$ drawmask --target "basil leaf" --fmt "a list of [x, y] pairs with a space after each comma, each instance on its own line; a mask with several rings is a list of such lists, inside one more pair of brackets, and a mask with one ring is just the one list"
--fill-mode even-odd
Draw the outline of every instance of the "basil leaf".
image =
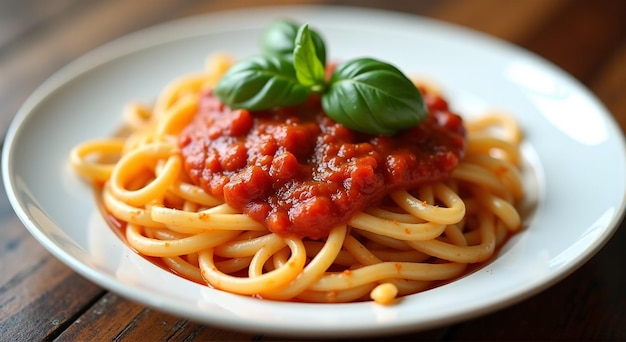
[[420, 92], [413, 83], [400, 71], [395, 67], [389, 64], [369, 58], [363, 58], [350, 61], [338, 66], [331, 77], [329, 88], [322, 98], [323, 109], [329, 117], [351, 129], [370, 134], [392, 135], [401, 130], [413, 127], [424, 119], [427, 114], [427, 109]]
[[319, 92], [323, 91], [325, 84], [325, 70], [322, 62], [318, 59], [312, 37], [308, 28], [308, 25], [303, 25], [298, 31], [295, 40], [295, 47], [293, 53], [293, 62], [297, 78], [300, 84], [311, 87], [315, 91]]
[[221, 102], [234, 109], [242, 108], [254, 111], [295, 105], [304, 101], [310, 95], [310, 89], [298, 83], [292, 63], [282, 58], [274, 56], [255, 56], [241, 61], [230, 68], [215, 87], [214, 92]]
[[[293, 59], [293, 54], [295, 46], [295, 40], [299, 29], [299, 25], [290, 20], [279, 20], [274, 22], [267, 28], [262, 37], [261, 44], [263, 52], [267, 54], [280, 56], [290, 61]], [[326, 51], [325, 44], [320, 34], [313, 30], [310, 30], [313, 42], [318, 59], [325, 65], [326, 61]]]

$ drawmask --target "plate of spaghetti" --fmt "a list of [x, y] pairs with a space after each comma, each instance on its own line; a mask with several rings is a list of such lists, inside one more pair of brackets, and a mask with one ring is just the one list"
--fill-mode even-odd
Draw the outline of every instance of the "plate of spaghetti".
[[76, 60], [46, 81], [25, 103], [10, 126], [3, 152], [3, 179], [13, 207], [25, 226], [52, 254], [95, 283], [151, 307], [197, 321], [226, 328], [282, 335], [319, 337], [368, 336], [432, 328], [489, 313], [527, 298], [564, 278], [594, 255], [608, 241], [624, 213], [626, 155], [621, 131], [601, 103], [573, 78], [537, 56], [498, 40], [454, 26], [413, 16], [355, 8], [298, 6], [237, 10], [194, 17], [150, 28], [112, 42]]

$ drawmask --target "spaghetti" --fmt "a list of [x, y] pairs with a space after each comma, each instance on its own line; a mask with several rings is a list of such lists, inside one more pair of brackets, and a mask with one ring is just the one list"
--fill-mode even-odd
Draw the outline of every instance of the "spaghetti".
[[[131, 103], [124, 110], [125, 135], [83, 142], [70, 152], [70, 161], [76, 172], [102, 190], [102, 207], [124, 228], [126, 241], [135, 250], [143, 255], [160, 259], [163, 266], [187, 279], [233, 293], [274, 300], [289, 300], [311, 302], [347, 302], [371, 299], [382, 304], [392, 303], [395, 298], [423, 291], [466, 274], [472, 265], [490, 260], [509, 236], [521, 229], [521, 218], [514, 205], [524, 196], [520, 174], [520, 131], [514, 120], [499, 114], [490, 114], [466, 123], [467, 137], [465, 154], [448, 177], [405, 189], [394, 189], [381, 200], [351, 215], [346, 222], [334, 224], [324, 236], [311, 238], [296, 234], [280, 234], [269, 230], [265, 224], [224, 202], [223, 198], [200, 187], [186, 171], [179, 141], [181, 133], [198, 113], [202, 97], [231, 65], [232, 59], [223, 55], [215, 55], [209, 61], [206, 70], [175, 80], [164, 89], [153, 106]], [[425, 93], [440, 98], [434, 91], [423, 89]]]

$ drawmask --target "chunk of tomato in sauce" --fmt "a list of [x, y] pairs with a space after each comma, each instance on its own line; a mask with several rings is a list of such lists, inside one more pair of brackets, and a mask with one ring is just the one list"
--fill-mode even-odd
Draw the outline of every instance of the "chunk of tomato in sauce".
[[447, 102], [439, 96], [425, 93], [424, 98], [430, 112], [423, 122], [394, 136], [373, 136], [352, 131], [323, 114], [319, 98], [313, 96], [303, 104], [293, 107], [251, 113], [245, 110], [233, 110], [223, 105], [210, 92], [203, 95], [199, 111], [180, 136], [180, 145], [186, 171], [192, 180], [208, 193], [221, 197], [231, 206], [246, 213], [277, 234], [319, 239], [326, 237], [334, 226], [347, 223], [354, 214], [378, 203], [391, 191], [402, 188], [409, 188], [447, 178], [465, 154], [465, 129], [461, 118], [449, 110]]

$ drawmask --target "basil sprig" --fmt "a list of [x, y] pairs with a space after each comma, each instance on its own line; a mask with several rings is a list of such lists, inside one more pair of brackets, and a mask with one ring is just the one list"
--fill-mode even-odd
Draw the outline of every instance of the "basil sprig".
[[[270, 25], [265, 31], [261, 40], [261, 47], [264, 53], [271, 55], [275, 55], [283, 57], [290, 61], [292, 61], [296, 37], [300, 28], [298, 24], [288, 20], [277, 20]], [[311, 38], [315, 47], [315, 51], [318, 58], [324, 65], [326, 61], [326, 50], [324, 41], [316, 31], [311, 30], [310, 32]]]
[[276, 56], [255, 56], [241, 61], [231, 67], [221, 79], [214, 91], [215, 95], [225, 104], [232, 108], [243, 108], [254, 111], [286, 106], [296, 105], [304, 101], [310, 94], [310, 88], [299, 83], [292, 63], [283, 58]]
[[310, 87], [312, 91], [321, 92], [325, 89], [325, 71], [324, 62], [320, 60], [316, 52], [317, 51], [313, 39], [313, 35], [309, 30], [307, 25], [303, 25], [301, 29], [298, 30], [295, 40], [295, 45], [293, 49], [293, 65], [295, 69], [298, 82], [303, 85]]
[[295, 24], [287, 21], [280, 21], [270, 26], [263, 37], [262, 46], [265, 54], [245, 59], [234, 65], [222, 78], [214, 90], [215, 95], [225, 104], [232, 108], [242, 108], [254, 111], [294, 105], [301, 103], [313, 92], [321, 95], [323, 109], [329, 117], [351, 129], [369, 134], [393, 135], [400, 131], [415, 126], [427, 116], [427, 109], [420, 92], [410, 80], [397, 68], [387, 63], [370, 58], [362, 58], [348, 61], [338, 66], [327, 81], [325, 74], [325, 46], [318, 33], [303, 25], [294, 31]]

